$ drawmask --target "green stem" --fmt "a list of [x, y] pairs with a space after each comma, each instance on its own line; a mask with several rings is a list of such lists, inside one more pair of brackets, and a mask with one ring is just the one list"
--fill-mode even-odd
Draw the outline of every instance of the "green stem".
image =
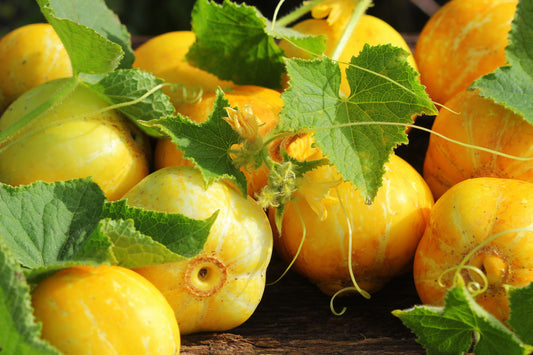
[[354, 31], [355, 28], [360, 19], [365, 13], [367, 9], [371, 6], [372, 2], [371, 0], [359, 0], [355, 6], [354, 10], [348, 23], [332, 54], [331, 59], [337, 61], [342, 53]]
[[[313, 7], [327, 0], [312, 0], [307, 2], [303, 5], [297, 8], [283, 17], [277, 20], [274, 17], [272, 24], [273, 28], [275, 23], [279, 26], [286, 26], [300, 18], [310, 12]], [[278, 5], [278, 7], [282, 4], [284, 0]], [[276, 15], [277, 13], [279, 11], [276, 11]]]
[[69, 80], [66, 81], [64, 85], [57, 90], [55, 94], [54, 94], [34, 109], [2, 131], [0, 131], [0, 145], [4, 145], [6, 141], [10, 138], [17, 132], [33, 120], [61, 101], [73, 91], [79, 83], [79, 78], [74, 76]]

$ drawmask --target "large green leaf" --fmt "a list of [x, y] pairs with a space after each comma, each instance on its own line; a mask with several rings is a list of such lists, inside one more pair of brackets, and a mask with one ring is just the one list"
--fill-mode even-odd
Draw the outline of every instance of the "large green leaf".
[[348, 97], [344, 97], [339, 94], [341, 72], [338, 64], [326, 57], [310, 61], [298, 59], [287, 59], [287, 66], [290, 79], [290, 87], [282, 95], [285, 104], [282, 111], [278, 131], [296, 131], [310, 130], [314, 132], [316, 143], [346, 179], [353, 182], [368, 203], [372, 202], [382, 182], [384, 167], [393, 149], [399, 144], [408, 142], [404, 124], [412, 124], [414, 116], [421, 114], [436, 114], [436, 109], [417, 79], [417, 74], [406, 61], [407, 54], [404, 50], [389, 45], [373, 47], [366, 45], [357, 58], [352, 58], [351, 63], [346, 72], [351, 91]]
[[75, 73], [102, 74], [112, 71], [118, 67], [130, 68], [134, 59], [130, 36], [127, 30], [120, 22], [117, 16], [108, 8], [103, 0], [37, 0], [42, 12], [48, 21], [54, 28], [64, 45], [68, 53]]
[[61, 262], [74, 260], [77, 253], [84, 248], [85, 244], [97, 226], [99, 222], [105, 197], [98, 185], [88, 178], [52, 183], [38, 182], [27, 186], [13, 187], [4, 184], [0, 184], [0, 235], [4, 237], [6, 243], [11, 249], [17, 260], [26, 268], [36, 268], [56, 264]]
[[192, 29], [196, 36], [196, 41], [191, 47], [187, 55], [187, 60], [193, 65], [215, 74], [222, 79], [231, 80], [238, 84], [251, 84], [274, 88], [281, 88], [281, 76], [284, 71], [283, 58], [283, 52], [277, 45], [274, 37], [269, 35], [266, 30], [267, 21], [254, 7], [236, 4], [226, 0], [220, 5], [208, 0], [198, 0], [192, 12]]

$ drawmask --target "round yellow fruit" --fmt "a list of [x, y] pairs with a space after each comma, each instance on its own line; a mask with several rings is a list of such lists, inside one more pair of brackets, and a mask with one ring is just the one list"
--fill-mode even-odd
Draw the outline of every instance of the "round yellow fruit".
[[508, 35], [517, 5], [518, 0], [453, 0], [448, 2], [437, 11], [424, 26], [418, 38], [414, 53], [422, 84], [426, 86], [429, 96], [438, 103], [444, 104], [459, 92], [466, 89], [478, 78], [493, 71], [506, 63], [505, 48], [508, 44]]
[[[170, 98], [175, 107], [179, 107], [183, 103], [195, 99], [195, 92], [202, 93], [214, 92], [218, 87], [225, 88], [234, 86], [232, 82], [222, 80], [210, 73], [190, 65], [186, 60], [186, 55], [190, 47], [195, 41], [195, 34], [191, 31], [172, 31], [157, 36], [150, 39], [135, 50], [135, 60], [132, 67], [150, 72], [169, 83], [182, 84], [188, 94], [184, 95], [183, 90], [172, 91], [167, 87], [163, 90]], [[191, 94], [193, 97], [186, 97]], [[201, 92], [197, 90], [201, 88]]]
[[32, 303], [37, 320], [42, 322], [42, 337], [66, 355], [101, 354], [133, 354], [144, 353], [149, 354], [174, 355], [179, 353], [181, 342], [179, 328], [171, 307], [156, 287], [138, 274], [128, 269], [117, 266], [102, 265], [98, 267], [86, 266], [76, 266], [63, 269], [50, 276], [38, 284], [32, 294]]
[[0, 41], [0, 113], [12, 102], [22, 94], [35, 86], [54, 79], [73, 76], [70, 59], [61, 41], [52, 26], [47, 23], [38, 23], [19, 27], [5, 35]]
[[217, 217], [211, 228], [209, 235], [203, 249], [197, 256], [181, 261], [135, 268], [134, 270], [150, 280], [164, 295], [174, 310], [182, 335], [204, 331], [220, 331], [232, 329], [244, 323], [253, 313], [261, 300], [265, 286], [266, 269], [270, 261], [273, 246], [272, 233], [266, 214], [252, 198], [246, 197], [232, 185], [222, 181], [215, 181], [207, 187], [200, 172], [196, 168], [185, 166], [172, 166], [155, 171], [143, 180], [124, 196], [129, 206], [169, 213], [179, 213], [194, 219], [206, 219], [218, 211]]
[[[459, 271], [465, 283], [476, 282], [481, 290], [485, 285], [487, 290], [475, 296], [476, 302], [500, 320], [505, 321], [509, 316], [508, 286], [520, 287], [528, 285], [533, 279], [533, 232], [530, 228], [533, 224], [533, 183], [519, 180], [485, 177], [465, 180], [455, 185], [438, 200], [432, 209], [428, 226], [418, 246], [414, 261], [414, 282], [422, 303], [439, 306], [444, 305], [446, 292], [454, 283], [454, 273]], [[485, 277], [485, 281], [471, 269], [456, 269], [463, 261], [465, 266], [476, 267]]]
[[[352, 268], [357, 284], [365, 291], [371, 293], [378, 291], [391, 279], [410, 270], [416, 247], [425, 229], [433, 203], [433, 198], [427, 185], [418, 172], [405, 161], [396, 155], [391, 155], [385, 167], [383, 182], [372, 204], [368, 205], [354, 185], [342, 177], [333, 166], [323, 165], [305, 174], [293, 200], [286, 205], [283, 215], [279, 235], [274, 238], [275, 249], [288, 264], [296, 257], [293, 267], [296, 271], [305, 276], [326, 294], [331, 295], [344, 288], [353, 286], [350, 274]], [[322, 154], [306, 142], [308, 136], [301, 136], [288, 146], [289, 154], [298, 159], [317, 159]], [[274, 213], [272, 209], [270, 215], [273, 224]], [[299, 244], [305, 236], [301, 249]]]
[[[102, 189], [108, 199], [115, 200], [119, 198], [149, 173], [149, 158], [151, 153], [147, 137], [125, 117], [115, 110], [107, 110], [109, 104], [80, 82], [72, 93], [63, 100], [20, 129], [10, 138], [0, 143], [0, 182], [16, 186], [29, 184], [39, 180], [51, 182], [91, 176]], [[51, 97], [71, 79], [57, 79], [38, 86], [26, 92], [10, 105], [0, 119], [0, 130], [6, 129]]]
[[524, 161], [498, 155], [492, 152], [479, 150], [472, 147], [479, 147], [514, 156], [527, 158], [532, 156], [533, 144], [533, 126], [517, 114], [487, 98], [481, 97], [478, 91], [464, 90], [445, 103], [448, 109], [441, 109], [432, 126], [433, 131], [470, 146], [464, 146], [456, 142], [450, 142], [441, 137], [431, 134], [424, 162], [423, 175], [431, 189], [435, 198], [438, 198], [450, 188], [461, 181], [476, 177], [493, 177], [510, 178], [533, 181], [533, 169], [532, 160]]

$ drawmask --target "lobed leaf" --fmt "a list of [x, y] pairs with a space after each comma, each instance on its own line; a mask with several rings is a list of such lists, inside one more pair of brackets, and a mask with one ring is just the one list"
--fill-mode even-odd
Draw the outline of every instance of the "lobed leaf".
[[417, 336], [417, 341], [423, 345], [429, 354], [460, 354], [467, 353], [472, 347], [473, 353], [482, 354], [529, 354], [533, 349], [532, 347], [520, 341], [516, 335], [498, 320], [478, 305], [463, 285], [450, 289], [445, 297], [445, 307], [417, 306], [411, 309], [393, 311], [393, 315], [399, 317], [405, 325], [411, 329]]
[[112, 71], [118, 67], [125, 68], [130, 68], [134, 60], [134, 56], [132, 48], [130, 35], [125, 26], [121, 24], [117, 16], [108, 8], [103, 0], [37, 0], [42, 12], [48, 21], [54, 28], [64, 45], [68, 53], [75, 73], [101, 74]]
[[373, 47], [366, 45], [357, 58], [353, 57], [346, 73], [351, 92], [347, 98], [339, 94], [341, 72], [338, 64], [326, 57], [309, 61], [289, 58], [286, 62], [291, 85], [282, 95], [285, 103], [278, 126], [278, 131], [292, 131], [313, 130], [316, 143], [345, 179], [353, 182], [368, 203], [372, 202], [381, 184], [384, 171], [384, 165], [395, 147], [399, 144], [408, 142], [404, 124], [412, 124], [414, 116], [421, 114], [436, 114], [436, 109], [417, 79], [417, 73], [406, 61], [407, 54], [404, 50], [389, 45]]
[[191, 159], [201, 171], [207, 184], [219, 179], [226, 178], [232, 180], [245, 195], [247, 191], [247, 183], [245, 175], [234, 165], [230, 153], [230, 149], [241, 141], [239, 134], [222, 118], [226, 116], [225, 108], [230, 106], [224, 95], [223, 91], [218, 89], [213, 109], [206, 122], [199, 124], [179, 114], [175, 116], [168, 116], [162, 119], [146, 122], [151, 126], [158, 129], [170, 138], [184, 154], [185, 158]]

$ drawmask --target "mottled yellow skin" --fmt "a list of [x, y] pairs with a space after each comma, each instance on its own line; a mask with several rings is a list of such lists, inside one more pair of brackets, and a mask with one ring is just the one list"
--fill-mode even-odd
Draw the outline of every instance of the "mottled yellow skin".
[[[65, 100], [42, 114], [15, 134], [12, 139], [0, 144], [0, 182], [16, 186], [28, 184], [40, 180], [51, 182], [92, 176], [93, 180], [101, 187], [108, 199], [115, 200], [119, 198], [149, 173], [149, 163], [150, 149], [147, 138], [131, 123], [116, 110], [94, 113], [110, 105], [81, 83]], [[5, 129], [50, 97], [69, 79], [56, 79], [29, 90], [8, 107], [0, 119], [0, 130]]]
[[196, 257], [179, 262], [142, 267], [133, 269], [153, 283], [165, 296], [174, 310], [182, 335], [204, 331], [220, 331], [235, 328], [247, 320], [255, 310], [262, 297], [265, 285], [266, 269], [270, 261], [272, 250], [272, 233], [266, 214], [250, 197], [246, 198], [230, 184], [221, 181], [215, 182], [206, 188], [201, 175], [197, 169], [185, 166], [172, 166], [155, 171], [142, 181], [124, 196], [128, 205], [170, 213], [180, 213], [190, 218], [206, 219], [218, 210], [218, 216], [212, 227], [203, 251]]
[[32, 293], [32, 302], [36, 318], [43, 324], [42, 337], [66, 355], [139, 354], [178, 355], [180, 348], [180, 334], [178, 325], [172, 309], [157, 288], [138, 274], [128, 269], [116, 266], [103, 265], [96, 268], [89, 266], [76, 266], [61, 270], [41, 282]]
[[[513, 229], [533, 227], [533, 183], [519, 180], [484, 177], [469, 179], [459, 183], [446, 192], [435, 204], [432, 210], [429, 224], [418, 246], [414, 262], [414, 281], [421, 301], [426, 304], [443, 305], [446, 289], [452, 285], [453, 270], [443, 275], [450, 268], [458, 266], [469, 252], [495, 234]], [[503, 322], [509, 317], [508, 299], [504, 286], [525, 286], [533, 280], [533, 230], [503, 234], [485, 245], [465, 264], [482, 267], [489, 280], [487, 291], [475, 298], [480, 305]], [[462, 271], [466, 282], [474, 281], [481, 282], [481, 278], [472, 272]], [[439, 286], [438, 277], [442, 277], [445, 287]]]
[[433, 199], [429, 189], [420, 175], [407, 162], [392, 154], [387, 165], [382, 185], [372, 205], [366, 205], [360, 193], [351, 182], [334, 183], [343, 180], [335, 168], [327, 165], [306, 173], [304, 179], [308, 182], [296, 193], [294, 202], [288, 203], [283, 217], [281, 235], [274, 238], [275, 248], [286, 262], [290, 262], [295, 256], [304, 233], [299, 215], [300, 213], [306, 226], [306, 234], [303, 246], [294, 264], [295, 270], [307, 277], [325, 293], [330, 295], [343, 288], [353, 286], [349, 273], [349, 224], [352, 231], [352, 267], [356, 281], [361, 288], [370, 293], [378, 291], [392, 278], [409, 271], [417, 244], [423, 233], [433, 204]]
[[429, 96], [438, 103], [444, 104], [457, 93], [467, 88], [476, 79], [483, 75], [493, 71], [506, 63], [505, 48], [508, 43], [507, 37], [518, 1], [514, 0], [453, 0], [448, 2], [428, 20], [420, 34], [415, 48], [414, 55], [420, 74], [422, 84], [426, 86]]
[[0, 41], [0, 112], [24, 92], [40, 84], [54, 79], [73, 76], [69, 57], [61, 41], [50, 24], [46, 23], [39, 23], [22, 26], [6, 34]]
[[[258, 132], [261, 137], [265, 137], [279, 122], [279, 114], [283, 105], [283, 101], [278, 91], [258, 86], [250, 85], [243, 85], [239, 86], [235, 86], [231, 89], [226, 90], [225, 97], [231, 107], [236, 107], [240, 109], [249, 104], [258, 120]], [[162, 138], [157, 141], [154, 153], [154, 165], [156, 169], [169, 166], [178, 165], [193, 165], [192, 161], [183, 158], [183, 154], [170, 139]], [[201, 101], [196, 103], [186, 103], [181, 105], [178, 109], [179, 113], [197, 123], [205, 122], [212, 111], [216, 96], [215, 92], [205, 94]], [[265, 165], [255, 170], [241, 169], [248, 179], [248, 194], [253, 197], [266, 185], [268, 178], [268, 170]]]
[[[352, 56], [357, 56], [366, 44], [373, 46], [377, 45], [390, 44], [403, 49], [411, 53], [409, 46], [399, 32], [387, 23], [379, 18], [369, 15], [363, 15], [360, 19], [344, 49], [338, 59], [342, 73], [341, 90], [345, 95], [349, 95], [351, 91], [344, 73], [348, 63], [351, 61]], [[306, 19], [293, 26], [294, 30], [307, 34], [327, 36], [326, 48], [324, 54], [331, 57], [344, 29], [328, 24], [327, 20], [321, 19]], [[280, 46], [288, 57], [310, 58], [309, 54], [291, 44], [288, 41], [282, 40]], [[407, 59], [413, 68], [417, 67], [412, 53]]]
[[[485, 148], [519, 157], [533, 157], [533, 127], [523, 118], [500, 105], [495, 104], [490, 100], [482, 97], [475, 91], [465, 90], [457, 95], [445, 104], [449, 109], [442, 109], [437, 116], [432, 127], [435, 132], [463, 143]], [[533, 181], [533, 162], [518, 160], [462, 146], [457, 143], [447, 141], [435, 135], [431, 135], [424, 163], [423, 175], [436, 198], [440, 197], [443, 193], [455, 184], [469, 178], [486, 176], [491, 177], [513, 178], [522, 180]]]
[[[172, 31], [157, 36], [150, 39], [144, 43], [135, 50], [135, 60], [132, 67], [148, 71], [170, 83], [179, 84], [183, 84], [188, 90], [195, 89], [197, 86], [202, 88], [203, 93], [213, 92], [219, 87], [223, 88], [230, 87], [234, 85], [231, 81], [222, 80], [210, 73], [190, 65], [185, 58], [190, 46], [195, 42], [195, 34], [191, 31]], [[176, 108], [184, 102], [181, 90], [173, 93], [167, 86], [164, 91], [170, 98]]]

